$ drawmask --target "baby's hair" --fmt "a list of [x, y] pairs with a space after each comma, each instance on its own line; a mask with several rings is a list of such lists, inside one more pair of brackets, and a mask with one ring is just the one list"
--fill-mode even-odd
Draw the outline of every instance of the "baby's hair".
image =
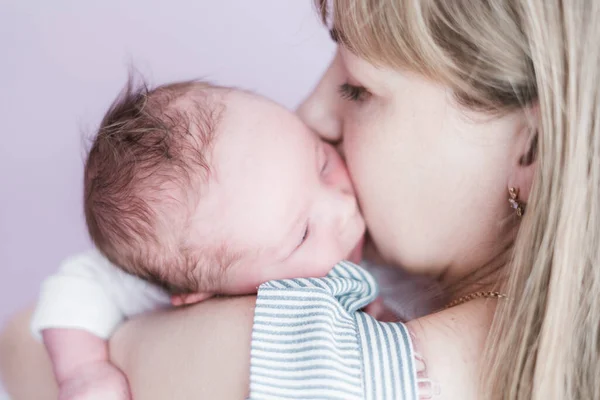
[[84, 210], [89, 233], [95, 245], [108, 259], [128, 272], [159, 285], [174, 293], [185, 293], [211, 289], [218, 285], [220, 272], [229, 259], [224, 245], [211, 250], [204, 246], [189, 243], [189, 221], [197, 203], [200, 189], [206, 184], [211, 172], [209, 157], [223, 105], [215, 99], [214, 87], [202, 82], [192, 81], [174, 83], [151, 88], [142, 80], [130, 76], [126, 85], [105, 115], [89, 152], [84, 172]]

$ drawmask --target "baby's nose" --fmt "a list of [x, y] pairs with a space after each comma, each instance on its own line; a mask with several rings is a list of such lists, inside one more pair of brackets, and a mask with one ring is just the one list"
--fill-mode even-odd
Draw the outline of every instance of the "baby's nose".
[[340, 192], [340, 198], [338, 206], [339, 216], [340, 219], [339, 224], [340, 231], [343, 231], [350, 220], [354, 217], [357, 212], [357, 202], [353, 192]]

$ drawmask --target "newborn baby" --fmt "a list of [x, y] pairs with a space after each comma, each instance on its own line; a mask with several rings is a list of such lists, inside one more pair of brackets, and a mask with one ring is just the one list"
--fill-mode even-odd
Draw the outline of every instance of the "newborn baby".
[[86, 396], [108, 399], [110, 390], [123, 391], [114, 398], [128, 398], [126, 380], [109, 362], [106, 341], [125, 317], [163, 306], [195, 303], [216, 294], [254, 294], [261, 283], [277, 279], [325, 276], [337, 262], [347, 258], [359, 263], [365, 227], [345, 165], [333, 147], [322, 141], [293, 114], [277, 104], [247, 92], [195, 82], [184, 82], [161, 86], [153, 90], [135, 89], [131, 83], [107, 112], [89, 154], [85, 169], [85, 214], [89, 232], [100, 254], [92, 253], [66, 261], [59, 273], [45, 281], [32, 325], [34, 333], [42, 337], [52, 360], [62, 399]]

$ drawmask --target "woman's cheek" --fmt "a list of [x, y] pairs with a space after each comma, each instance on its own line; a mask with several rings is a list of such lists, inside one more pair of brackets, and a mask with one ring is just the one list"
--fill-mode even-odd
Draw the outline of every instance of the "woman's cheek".
[[403, 183], [406, 177], [401, 173], [406, 170], [399, 160], [405, 159], [407, 154], [401, 154], [398, 141], [400, 127], [398, 124], [386, 125], [391, 120], [383, 118], [366, 118], [364, 113], [359, 121], [349, 121], [345, 128], [343, 145], [345, 150], [347, 165], [368, 230], [377, 247], [381, 252], [383, 256], [394, 262], [399, 258], [397, 252], [404, 253], [403, 245], [406, 240], [404, 233], [404, 227], [410, 225], [398, 204], [403, 204], [406, 195]]
[[365, 207], [372, 208], [377, 205], [370, 204], [374, 200], [374, 197], [367, 195], [374, 190], [376, 190], [377, 182], [374, 182], [377, 178], [377, 166], [373, 159], [377, 152], [376, 146], [367, 133], [368, 127], [363, 119], [360, 124], [355, 121], [349, 121], [345, 126], [343, 144], [343, 150], [348, 171], [356, 192], [361, 208], [364, 212]]
[[356, 151], [357, 143], [359, 136], [356, 130], [356, 125], [350, 120], [348, 121], [344, 121], [343, 138], [339, 151], [344, 159], [348, 171], [353, 184], [356, 186], [358, 178], [357, 172], [361, 169], [358, 165], [359, 161], [358, 155]]

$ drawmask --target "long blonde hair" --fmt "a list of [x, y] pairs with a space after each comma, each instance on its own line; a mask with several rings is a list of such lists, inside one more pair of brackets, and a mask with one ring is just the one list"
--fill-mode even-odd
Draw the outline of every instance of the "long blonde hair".
[[526, 213], [519, 227], [507, 273], [506, 290], [511, 300], [499, 304], [489, 336], [482, 379], [484, 397], [491, 399], [600, 399], [600, 1], [589, 0], [334, 0], [331, 8], [326, 0], [315, 0], [324, 18], [332, 18], [340, 42], [358, 55], [376, 64], [416, 71], [451, 88], [457, 100], [465, 106], [495, 113], [504, 113], [535, 104], [539, 105], [540, 127], [536, 174]]

